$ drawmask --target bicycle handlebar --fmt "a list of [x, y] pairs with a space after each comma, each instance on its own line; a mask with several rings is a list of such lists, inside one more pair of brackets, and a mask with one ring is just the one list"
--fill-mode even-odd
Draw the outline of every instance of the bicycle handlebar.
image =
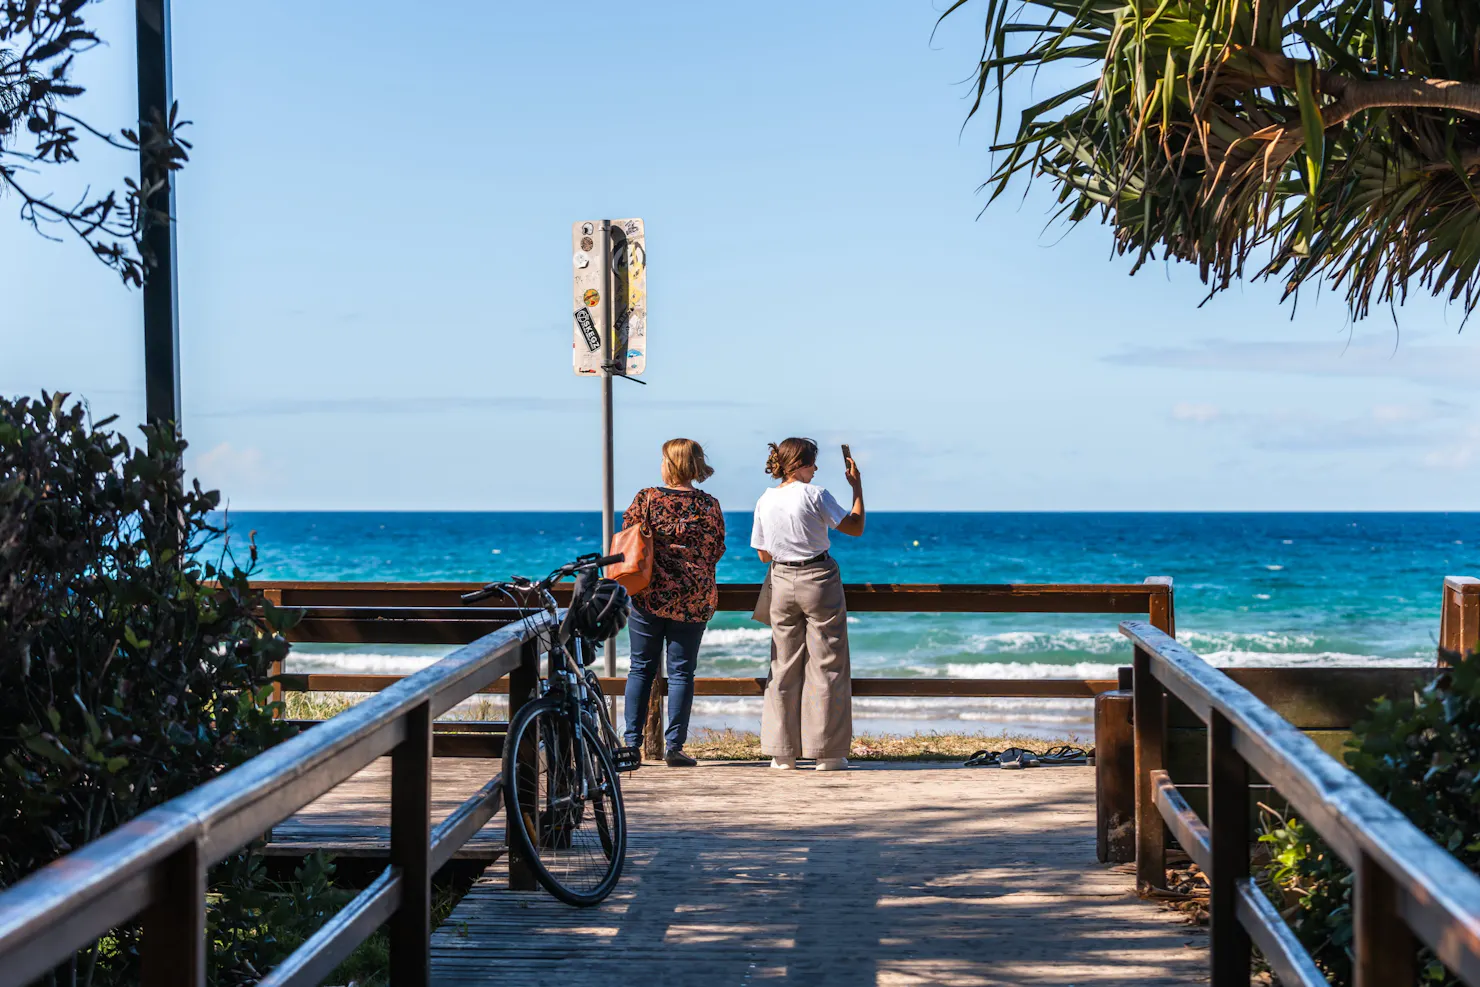
[[597, 569], [624, 561], [625, 556], [622, 552], [600, 557], [594, 554], [579, 557], [576, 561], [559, 567], [538, 583], [519, 578], [509, 582], [496, 582], [488, 584], [478, 590], [460, 595], [463, 605], [469, 605], [497, 595], [515, 596], [517, 591], [528, 591], [543, 592], [557, 582], [579, 571]]

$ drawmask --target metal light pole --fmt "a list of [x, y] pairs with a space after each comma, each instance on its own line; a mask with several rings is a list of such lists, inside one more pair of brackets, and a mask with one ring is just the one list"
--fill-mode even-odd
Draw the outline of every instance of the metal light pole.
[[[179, 335], [176, 265], [175, 196], [173, 173], [165, 168], [155, 175], [146, 174], [143, 147], [156, 120], [165, 126], [173, 103], [172, 89], [169, 0], [136, 0], [137, 39], [136, 43], [141, 149], [141, 188], [152, 178], [162, 179], [162, 186], [147, 197], [142, 249], [154, 262], [145, 265], [143, 293], [145, 350], [146, 420], [152, 423], [171, 422], [178, 432], [180, 425]], [[166, 221], [155, 221], [158, 216], [168, 217]]]

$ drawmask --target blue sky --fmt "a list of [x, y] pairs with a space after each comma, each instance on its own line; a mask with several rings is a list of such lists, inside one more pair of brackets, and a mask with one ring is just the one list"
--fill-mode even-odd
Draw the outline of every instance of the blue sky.
[[[649, 246], [649, 387], [617, 381], [618, 501], [655, 479], [659, 444], [677, 434], [703, 441], [719, 472], [709, 485], [728, 507], [747, 508], [763, 487], [764, 442], [800, 432], [824, 442], [822, 482], [842, 486], [836, 443], [850, 442], [864, 469], [872, 509], [1475, 509], [1480, 506], [1479, 341], [1456, 309], [1417, 299], [1400, 312], [1350, 327], [1338, 296], [1306, 294], [1293, 321], [1273, 285], [1244, 285], [1199, 308], [1204, 292], [1190, 268], [1150, 266], [1131, 279], [1103, 227], [1047, 228], [1048, 186], [981, 211], [989, 131], [963, 122], [982, 11], [960, 13], [931, 41], [936, 10], [929, 2], [587, 3], [441, 3], [416, 9], [377, 1], [175, 5], [175, 87], [197, 148], [178, 188], [184, 421], [194, 471], [239, 509], [590, 509], [599, 505], [598, 385], [570, 373], [570, 223], [604, 217], [644, 217]], [[0, 221], [6, 299], [0, 319], [0, 393], [63, 389], [87, 396], [95, 412], [139, 421], [143, 408], [140, 300], [74, 244], [47, 244], [13, 221]], [[92, 115], [125, 125], [133, 102], [131, 5], [115, 1], [93, 8], [110, 46], [85, 60]], [[128, 173], [130, 161], [98, 155], [68, 182]]]

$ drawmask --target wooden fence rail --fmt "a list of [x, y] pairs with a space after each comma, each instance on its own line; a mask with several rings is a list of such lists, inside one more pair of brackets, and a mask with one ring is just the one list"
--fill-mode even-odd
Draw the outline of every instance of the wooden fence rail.
[[[461, 607], [460, 595], [479, 586], [471, 583], [321, 582], [265, 582], [258, 585], [275, 605], [303, 609], [304, 616], [289, 638], [299, 642], [408, 643], [453, 644], [487, 632], [518, 616], [518, 609]], [[1149, 622], [1170, 634], [1176, 633], [1172, 578], [1149, 577], [1139, 584], [844, 584], [849, 613], [884, 612], [1145, 614]], [[986, 698], [990, 697], [1089, 698], [1116, 686], [1112, 680], [1054, 679], [1049, 680], [854, 678], [854, 696]], [[314, 674], [282, 676], [288, 691], [373, 692], [396, 680], [395, 676]], [[764, 679], [703, 677], [695, 680], [696, 696], [762, 696]], [[644, 746], [646, 755], [655, 758], [662, 753], [662, 703], [667, 681], [660, 675], [652, 691]], [[755, 607], [760, 584], [720, 584], [718, 610], [750, 613]], [[608, 696], [622, 695], [624, 679], [603, 679], [603, 688]], [[561, 607], [569, 601], [570, 583], [554, 587]]]
[[[539, 672], [539, 642], [553, 630], [549, 616], [538, 613], [482, 637], [331, 720], [302, 733], [180, 797], [156, 807], [0, 892], [0, 981], [23, 985], [45, 974], [116, 926], [142, 919], [142, 983], [147, 987], [203, 987], [206, 982], [206, 897], [208, 868], [261, 836], [273, 826], [386, 754], [391, 757], [390, 866], [260, 983], [277, 987], [317, 984], [377, 928], [388, 924], [391, 984], [424, 987], [430, 981], [431, 875], [500, 810], [502, 782], [497, 775], [435, 827], [431, 825], [431, 766], [434, 718], [506, 675], [512, 709], [532, 697]], [[523, 861], [510, 859], [510, 886], [533, 887], [532, 875]]]
[[[1120, 626], [1134, 646], [1133, 719], [1137, 825], [1137, 884], [1144, 891], [1166, 888], [1165, 839], [1167, 827], [1211, 881], [1211, 983], [1216, 987], [1248, 987], [1253, 945], [1288, 987], [1325, 987], [1327, 982], [1285, 922], [1252, 880], [1250, 861], [1251, 817], [1250, 775], [1257, 772], [1355, 871], [1354, 912], [1355, 987], [1407, 987], [1416, 983], [1418, 942], [1428, 946], [1466, 985], [1480, 985], [1480, 878], [1429, 838], [1352, 773], [1254, 695], [1158, 629], [1136, 620]], [[1205, 819], [1196, 814], [1166, 772], [1167, 697], [1178, 699], [1208, 727], [1208, 807]]]

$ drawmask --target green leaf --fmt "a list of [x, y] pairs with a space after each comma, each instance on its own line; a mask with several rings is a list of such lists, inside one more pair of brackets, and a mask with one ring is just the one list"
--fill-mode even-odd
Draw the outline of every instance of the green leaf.
[[40, 735], [33, 735], [24, 740], [25, 746], [35, 754], [60, 765], [71, 766], [74, 762], [72, 756], [60, 745], [47, 738]]

